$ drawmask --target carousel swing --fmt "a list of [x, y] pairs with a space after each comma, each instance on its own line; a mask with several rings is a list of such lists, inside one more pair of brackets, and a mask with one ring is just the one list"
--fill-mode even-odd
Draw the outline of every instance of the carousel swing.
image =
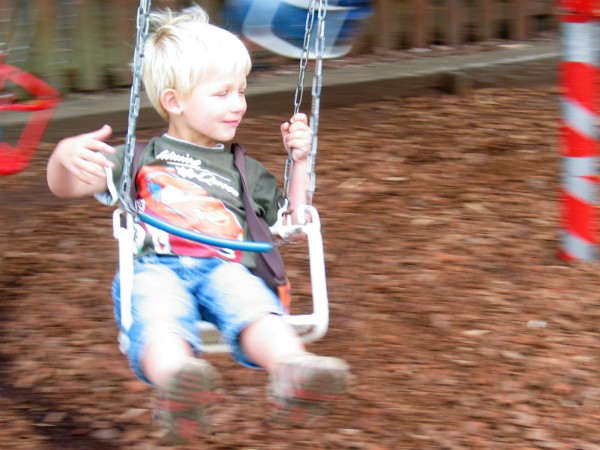
[[[325, 20], [328, 0], [310, 0], [307, 12], [304, 41], [300, 61], [299, 75], [294, 98], [294, 113], [298, 113], [302, 102], [305, 75], [310, 53], [311, 37], [316, 22], [317, 35], [314, 41], [315, 53], [315, 67], [312, 88], [312, 101], [309, 125], [313, 134], [312, 146], [308, 157], [307, 204], [300, 207], [295, 212], [298, 223], [292, 225], [288, 207], [288, 192], [293, 163], [291, 149], [288, 153], [284, 171], [284, 200], [279, 210], [277, 222], [270, 228], [270, 233], [279, 239], [278, 243], [283, 243], [292, 235], [304, 234], [307, 239], [312, 300], [312, 312], [308, 314], [287, 314], [283, 318], [297, 330], [303, 342], [307, 343], [320, 339], [328, 331], [329, 311], [325, 272], [323, 245], [318, 212], [311, 202], [315, 191], [315, 162], [317, 150], [317, 138], [322, 80], [322, 62], [325, 45]], [[171, 223], [163, 221], [145, 213], [140, 213], [134, 205], [131, 193], [133, 168], [138, 164], [135, 160], [139, 154], [140, 144], [136, 145], [135, 135], [140, 105], [140, 95], [143, 52], [148, 33], [151, 0], [141, 0], [137, 15], [137, 31], [133, 65], [133, 81], [131, 90], [127, 136], [123, 171], [116, 194], [119, 199], [119, 208], [113, 212], [113, 233], [119, 244], [119, 269], [121, 277], [120, 290], [123, 326], [127, 328], [132, 324], [131, 301], [135, 228], [140, 222], [180, 237], [205, 244], [231, 249], [263, 253], [270, 253], [275, 249], [271, 239], [260, 241], [240, 241], [218, 238], [179, 227]], [[201, 350], [205, 353], [230, 352], [229, 346], [223, 342], [215, 326], [207, 322], [200, 322], [198, 326], [202, 339]]]

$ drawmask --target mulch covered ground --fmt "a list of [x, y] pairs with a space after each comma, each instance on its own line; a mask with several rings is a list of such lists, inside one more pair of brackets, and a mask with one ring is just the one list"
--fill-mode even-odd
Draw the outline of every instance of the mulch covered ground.
[[[209, 356], [223, 375], [224, 400], [205, 439], [186, 448], [229, 449], [555, 449], [600, 450], [599, 264], [558, 261], [559, 211], [558, 90], [540, 85], [534, 88], [477, 90], [460, 97], [436, 93], [407, 99], [394, 98], [322, 112], [316, 202], [322, 217], [332, 318], [328, 335], [309, 347], [314, 351], [347, 359], [353, 369], [351, 392], [329, 416], [301, 428], [270, 424], [265, 399], [266, 374], [237, 366], [227, 355]], [[111, 210], [91, 200], [63, 201], [53, 198], [45, 186], [45, 161], [54, 144], [45, 142], [26, 172], [0, 180], [0, 287], [0, 448], [14, 450], [161, 449], [161, 438], [152, 425], [153, 391], [133, 377], [117, 347], [109, 288], [118, 255], [111, 231]], [[238, 138], [280, 174], [285, 157], [279, 146], [278, 127], [284, 117], [248, 117]], [[299, 305], [309, 292], [304, 282], [304, 248], [285, 250]], [[160, 130], [140, 130], [140, 137], [149, 137]]]

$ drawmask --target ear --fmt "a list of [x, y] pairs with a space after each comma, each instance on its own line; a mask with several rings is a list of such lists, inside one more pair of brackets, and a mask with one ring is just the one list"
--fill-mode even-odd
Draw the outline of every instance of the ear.
[[172, 115], [180, 115], [182, 111], [182, 104], [178, 94], [176, 90], [170, 88], [162, 91], [160, 95], [160, 102], [162, 106], [166, 112]]

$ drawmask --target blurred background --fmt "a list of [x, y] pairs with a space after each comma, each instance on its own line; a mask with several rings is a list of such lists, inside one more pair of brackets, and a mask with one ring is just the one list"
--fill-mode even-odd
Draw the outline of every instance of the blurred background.
[[[140, 2], [133, 0], [0, 0], [0, 46], [5, 62], [34, 74], [62, 92], [94, 91], [130, 85], [131, 77], [128, 64], [132, 58], [135, 36], [136, 12]], [[329, 0], [326, 58], [361, 55], [388, 56], [399, 50], [420, 49], [444, 46], [453, 47], [505, 40], [526, 40], [557, 29], [558, 25], [554, 2], [548, 0]], [[197, 0], [199, 4], [209, 11], [213, 22], [225, 27], [244, 37], [252, 50], [258, 68], [264, 58], [270, 64], [277, 64], [278, 60], [268, 59], [269, 54], [293, 59], [298, 56], [303, 37], [308, 0], [278, 0], [264, 1], [242, 0]], [[151, 7], [177, 9], [192, 4], [190, 0], [154, 0]]]

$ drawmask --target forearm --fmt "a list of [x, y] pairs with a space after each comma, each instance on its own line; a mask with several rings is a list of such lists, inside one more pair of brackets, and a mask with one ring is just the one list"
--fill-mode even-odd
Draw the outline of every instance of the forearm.
[[307, 204], [308, 200], [307, 194], [308, 184], [307, 174], [308, 168], [308, 164], [306, 160], [302, 160], [294, 163], [290, 181], [288, 197], [289, 201], [289, 208], [294, 214], [294, 219], [296, 218], [295, 213], [298, 209], [300, 207]]
[[[307, 175], [309, 168], [309, 155], [312, 143], [312, 132], [308, 125], [308, 120], [305, 114], [299, 113], [293, 116], [290, 121], [282, 124], [281, 129], [284, 146], [294, 161], [289, 183], [288, 190], [289, 209], [296, 212], [299, 207], [307, 204], [308, 200], [307, 190], [309, 181]], [[292, 221], [297, 222], [297, 217], [294, 213]]]

